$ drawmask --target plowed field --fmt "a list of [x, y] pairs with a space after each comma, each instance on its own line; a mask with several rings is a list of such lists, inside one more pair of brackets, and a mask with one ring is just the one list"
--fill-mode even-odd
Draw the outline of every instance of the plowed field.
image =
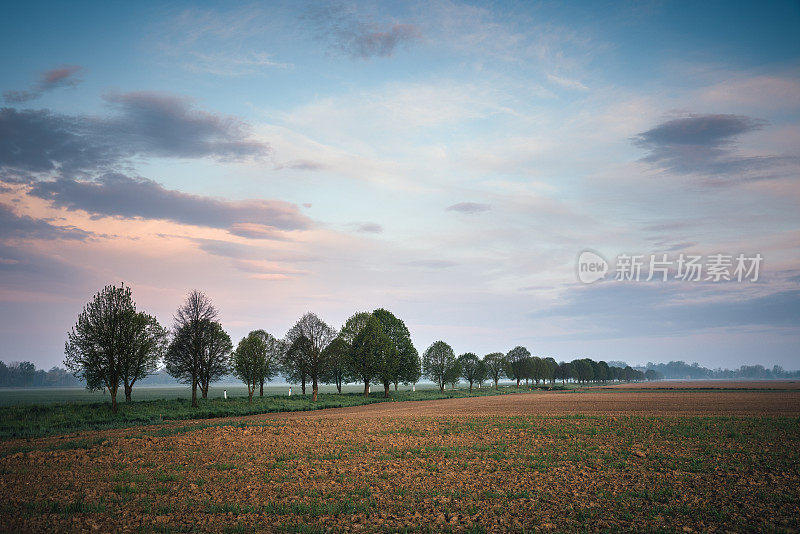
[[254, 416], [235, 419], [177, 423], [0, 443], [0, 529], [16, 531], [275, 531], [300, 532], [356, 530], [551, 531], [593, 530], [738, 531], [768, 530], [799, 531], [800, 522], [800, 389], [706, 389], [694, 387], [674, 390], [634, 388], [537, 393], [436, 401], [386, 403], [353, 408]]

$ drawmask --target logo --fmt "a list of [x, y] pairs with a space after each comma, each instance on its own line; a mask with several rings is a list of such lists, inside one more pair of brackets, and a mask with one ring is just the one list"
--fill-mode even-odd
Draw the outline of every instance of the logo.
[[603, 257], [596, 253], [588, 250], [583, 252], [578, 256], [577, 270], [578, 278], [582, 283], [589, 284], [604, 278], [609, 269], [609, 264]]

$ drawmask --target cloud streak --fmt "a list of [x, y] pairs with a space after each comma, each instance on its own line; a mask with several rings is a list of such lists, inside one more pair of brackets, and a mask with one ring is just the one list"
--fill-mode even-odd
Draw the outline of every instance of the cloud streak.
[[300, 230], [312, 227], [310, 219], [300, 213], [298, 207], [286, 202], [271, 200], [232, 201], [190, 194], [165, 188], [156, 182], [142, 178], [133, 178], [117, 173], [109, 173], [94, 181], [82, 181], [64, 178], [34, 183], [29, 195], [50, 201], [54, 206], [74, 210], [82, 210], [94, 216], [104, 216], [166, 220], [189, 225], [225, 229], [237, 235], [248, 237], [273, 237], [278, 235], [280, 230]]
[[707, 115], [692, 115], [667, 121], [635, 136], [632, 140], [633, 144], [650, 152], [642, 161], [678, 174], [723, 175], [728, 174], [732, 175], [765, 170], [788, 162], [790, 159], [774, 156], [742, 156], [737, 154], [734, 148], [737, 137], [765, 128], [768, 123], [763, 120], [740, 115], [724, 114], [709, 114]]
[[31, 89], [20, 91], [7, 91], [3, 93], [4, 98], [7, 103], [23, 103], [38, 98], [48, 91], [61, 87], [75, 86], [79, 81], [77, 76], [83, 68], [76, 65], [67, 65], [49, 70], [42, 73], [39, 80]]
[[491, 209], [491, 207], [489, 204], [470, 202], [460, 202], [452, 205], [446, 208], [446, 211], [455, 211], [460, 213], [469, 214], [473, 214], [487, 211]]
[[356, 13], [337, 6], [314, 10], [310, 13], [309, 18], [315, 22], [317, 35], [321, 40], [328, 43], [329, 47], [354, 59], [367, 59], [392, 56], [396, 50], [402, 46], [411, 44], [420, 39], [422, 35], [419, 27], [413, 24], [396, 22], [388, 23], [380, 23], [372, 21], [363, 21]]

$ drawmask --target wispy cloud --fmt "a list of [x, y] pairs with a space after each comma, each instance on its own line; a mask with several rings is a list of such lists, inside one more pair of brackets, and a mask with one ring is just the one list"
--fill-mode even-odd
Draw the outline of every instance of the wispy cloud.
[[467, 214], [473, 214], [482, 212], [490, 210], [492, 208], [489, 204], [470, 202], [460, 202], [452, 205], [446, 208], [446, 211], [454, 211]]
[[30, 89], [21, 91], [11, 90], [3, 93], [5, 101], [9, 103], [23, 103], [38, 98], [44, 93], [60, 87], [75, 86], [79, 82], [78, 75], [82, 70], [82, 67], [75, 65], [67, 65], [49, 70], [42, 73], [38, 82]]
[[368, 222], [366, 223], [361, 223], [356, 226], [356, 230], [359, 232], [364, 233], [378, 234], [383, 232], [383, 228], [380, 224]]
[[341, 5], [329, 5], [311, 9], [306, 17], [314, 25], [317, 38], [326, 43], [331, 49], [344, 54], [354, 59], [369, 59], [377, 57], [389, 57], [401, 46], [408, 45], [421, 38], [421, 32], [418, 25], [394, 21], [382, 22], [367, 19], [355, 10]]
[[587, 91], [590, 89], [580, 81], [558, 76], [552, 74], [548, 74], [547, 79], [551, 82], [564, 88], [569, 89], [583, 91]]
[[263, 42], [265, 36], [276, 32], [275, 17], [278, 6], [271, 6], [267, 9], [257, 5], [245, 5], [233, 8], [216, 10], [194, 7], [177, 12], [165, 12], [153, 33], [159, 36], [154, 43], [162, 56], [175, 60], [185, 69], [195, 73], [229, 77], [259, 74], [272, 69], [292, 69], [292, 64], [276, 59]]

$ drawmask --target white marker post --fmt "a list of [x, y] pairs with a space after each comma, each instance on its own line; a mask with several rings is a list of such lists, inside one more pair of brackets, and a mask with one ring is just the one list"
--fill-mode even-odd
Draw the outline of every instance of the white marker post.
[[291, 386], [289, 386], [288, 391], [288, 396], [291, 396], [292, 394], [292, 390]]
[[227, 390], [223, 390], [223, 395], [225, 400], [227, 400]]

